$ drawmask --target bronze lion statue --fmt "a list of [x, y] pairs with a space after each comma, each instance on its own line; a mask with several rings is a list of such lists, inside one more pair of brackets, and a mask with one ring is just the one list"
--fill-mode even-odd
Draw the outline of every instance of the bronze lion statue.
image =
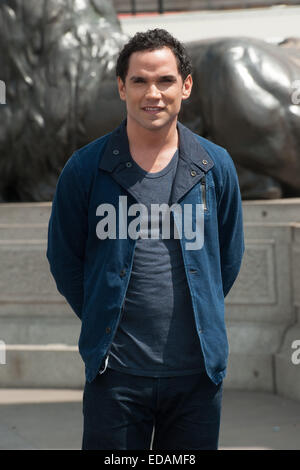
[[[58, 177], [66, 161], [74, 150], [115, 128], [125, 116], [125, 108], [118, 96], [115, 75], [116, 58], [127, 37], [123, 32], [109, 0], [4, 0], [0, 4], [0, 78], [6, 85], [6, 104], [0, 106], [0, 201], [50, 201], [53, 197]], [[243, 199], [274, 198], [300, 196], [300, 85], [297, 89], [300, 77], [300, 39], [290, 38], [275, 44], [252, 38], [243, 37], [204, 40], [187, 44], [193, 63], [194, 86], [190, 99], [184, 103], [179, 119], [194, 131], [227, 149], [236, 163]]]

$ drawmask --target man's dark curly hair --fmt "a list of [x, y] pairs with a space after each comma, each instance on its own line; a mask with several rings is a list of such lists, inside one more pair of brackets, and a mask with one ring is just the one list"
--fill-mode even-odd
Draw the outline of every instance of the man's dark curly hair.
[[130, 55], [135, 52], [147, 50], [153, 50], [160, 49], [164, 47], [169, 47], [175, 55], [178, 66], [178, 70], [182, 77], [183, 81], [185, 80], [188, 75], [192, 72], [192, 62], [184, 46], [166, 30], [157, 28], [155, 29], [136, 33], [124, 46], [119, 55], [116, 67], [116, 75], [119, 76], [124, 83], [128, 72]]

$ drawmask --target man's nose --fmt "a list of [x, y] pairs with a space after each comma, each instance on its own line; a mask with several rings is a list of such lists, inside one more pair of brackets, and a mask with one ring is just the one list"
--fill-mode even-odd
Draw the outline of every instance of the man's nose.
[[161, 92], [160, 91], [155, 84], [153, 84], [149, 86], [146, 93], [146, 95], [149, 99], [149, 97], [154, 98], [160, 97]]

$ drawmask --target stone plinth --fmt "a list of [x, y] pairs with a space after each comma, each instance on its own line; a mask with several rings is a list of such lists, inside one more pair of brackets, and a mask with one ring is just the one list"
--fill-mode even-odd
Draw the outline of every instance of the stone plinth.
[[[291, 347], [293, 339], [300, 339], [297, 312], [299, 304], [299, 261], [297, 257], [299, 242], [300, 198], [268, 201], [247, 201], [243, 202], [246, 249], [241, 270], [238, 279], [226, 300], [226, 314], [230, 351], [229, 364], [225, 387], [242, 389], [268, 391], [300, 400], [300, 366], [293, 365], [291, 358], [293, 351]], [[294, 383], [292, 391], [291, 377]]]
[[[226, 300], [226, 320], [230, 350], [228, 372], [224, 384], [226, 388], [267, 391], [300, 400], [300, 366], [292, 363], [292, 342], [300, 338], [300, 198], [268, 201], [247, 201], [243, 202], [246, 251], [239, 277]], [[77, 344], [80, 331], [80, 322], [57, 290], [46, 259], [47, 229], [52, 203], [31, 204], [0, 204], [0, 339], [6, 343], [6, 365], [0, 365], [0, 387], [82, 387], [84, 383], [84, 367], [78, 351]]]

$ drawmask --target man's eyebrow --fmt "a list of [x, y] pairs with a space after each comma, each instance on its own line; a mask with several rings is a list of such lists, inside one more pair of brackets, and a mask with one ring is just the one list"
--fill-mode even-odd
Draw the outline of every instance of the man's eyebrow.
[[132, 76], [131, 78], [130, 76], [130, 81], [141, 80], [145, 80], [145, 78], [141, 76]]
[[[171, 81], [176, 81], [176, 77], [173, 75], [163, 75], [158, 77], [159, 80], [164, 79], [173, 80]], [[130, 81], [143, 80], [148, 80], [145, 77], [141, 76], [137, 76], [133, 75], [135, 76], [130, 77]]]
[[165, 76], [161, 76], [160, 79], [170, 79], [175, 81], [176, 79], [177, 78], [173, 75], [163, 75]]

